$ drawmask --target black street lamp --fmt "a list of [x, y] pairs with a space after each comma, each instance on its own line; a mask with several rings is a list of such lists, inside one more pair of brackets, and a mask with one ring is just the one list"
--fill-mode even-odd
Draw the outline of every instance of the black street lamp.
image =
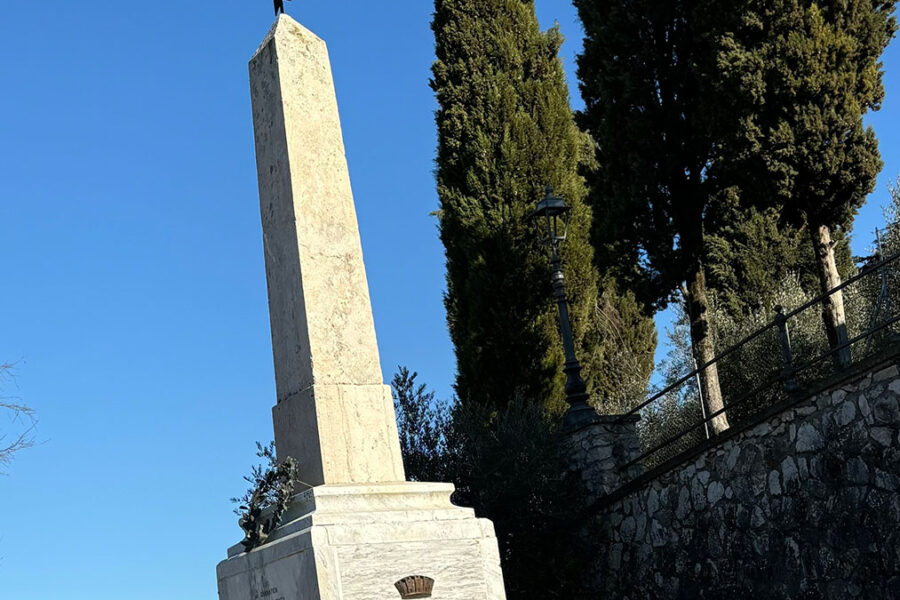
[[587, 387], [580, 374], [581, 368], [575, 354], [574, 343], [568, 311], [564, 277], [559, 250], [566, 237], [571, 207], [567, 206], [563, 198], [555, 195], [552, 187], [548, 186], [544, 198], [538, 201], [534, 215], [538, 222], [543, 243], [547, 246], [551, 262], [553, 292], [558, 305], [560, 324], [560, 330], [563, 343], [565, 359], [564, 372], [567, 377], [565, 387], [566, 399], [570, 406], [565, 414], [564, 425], [566, 429], [577, 428], [592, 421], [597, 414], [587, 403], [588, 396]]

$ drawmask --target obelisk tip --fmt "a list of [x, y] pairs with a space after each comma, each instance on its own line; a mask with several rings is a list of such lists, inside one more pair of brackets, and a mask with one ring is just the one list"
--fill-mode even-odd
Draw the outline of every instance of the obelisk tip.
[[323, 42], [320, 38], [289, 15], [283, 13], [278, 15], [274, 22], [253, 55], [253, 59], [258, 55], [262, 48], [266, 46], [273, 38], [284, 34], [316, 41]]

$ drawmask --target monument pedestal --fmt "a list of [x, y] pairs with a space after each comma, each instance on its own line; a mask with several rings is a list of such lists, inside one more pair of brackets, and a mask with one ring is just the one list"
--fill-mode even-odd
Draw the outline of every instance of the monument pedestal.
[[240, 544], [229, 549], [227, 559], [217, 566], [219, 600], [396, 600], [401, 597], [394, 584], [407, 576], [419, 575], [434, 579], [432, 598], [436, 600], [501, 600], [505, 598], [496, 539], [491, 521], [476, 518], [472, 510], [455, 506], [450, 501], [453, 484], [433, 483], [387, 483], [381, 484], [331, 485], [318, 486], [297, 495], [279, 527], [264, 545], [246, 554]]

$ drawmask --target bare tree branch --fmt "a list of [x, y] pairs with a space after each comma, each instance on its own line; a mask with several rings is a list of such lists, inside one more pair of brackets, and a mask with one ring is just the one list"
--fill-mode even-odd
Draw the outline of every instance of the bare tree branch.
[[[10, 422], [25, 425], [25, 430], [14, 436], [11, 442], [4, 442], [11, 436], [6, 433], [0, 434], [0, 474], [5, 473], [3, 467], [10, 464], [14, 454], [21, 450], [34, 446], [33, 433], [37, 422], [34, 410], [22, 404], [12, 402], [13, 398], [5, 397], [0, 397], [0, 412], [7, 413]], [[0, 383], [6, 382], [13, 379], [13, 364], [3, 362], [0, 366]]]

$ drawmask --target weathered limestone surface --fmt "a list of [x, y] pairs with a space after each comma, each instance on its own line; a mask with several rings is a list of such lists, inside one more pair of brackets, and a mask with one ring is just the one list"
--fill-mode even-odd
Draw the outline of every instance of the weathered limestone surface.
[[[596, 547], [591, 596], [623, 600], [699, 598], [835, 599], [858, 598], [885, 600], [900, 598], [900, 402], [900, 371], [897, 364], [802, 402], [707, 451], [606, 507], [584, 532]], [[609, 468], [609, 444], [588, 443], [572, 456], [581, 469], [596, 474]], [[602, 484], [588, 489], [600, 497], [608, 491]], [[594, 436], [582, 433], [584, 439], [605, 435], [597, 425]]]
[[274, 429], [278, 455], [298, 457], [301, 462], [301, 478], [304, 484], [386, 482], [403, 480], [403, 469], [395, 421], [392, 427], [377, 421], [384, 415], [394, 416], [393, 402], [389, 386], [379, 385], [364, 386], [342, 385], [328, 385], [314, 386], [273, 407]]
[[389, 485], [321, 486], [300, 494], [285, 519], [287, 523], [277, 530], [275, 540], [249, 553], [243, 553], [240, 544], [229, 550], [230, 559], [219, 564], [218, 572], [220, 600], [284, 600], [303, 599], [340, 600], [396, 600], [399, 596], [394, 583], [409, 575], [425, 575], [435, 580], [434, 600], [501, 600], [505, 598], [496, 539], [490, 521], [475, 518], [473, 511], [452, 505], [449, 499], [454, 487], [450, 484], [405, 483]]
[[325, 43], [288, 16], [282, 14], [250, 62], [251, 92], [278, 403], [273, 410], [278, 456], [292, 456], [300, 462], [302, 479], [311, 485], [397, 481], [405, 480], [390, 390], [383, 385], [371, 307], [330, 64]]

